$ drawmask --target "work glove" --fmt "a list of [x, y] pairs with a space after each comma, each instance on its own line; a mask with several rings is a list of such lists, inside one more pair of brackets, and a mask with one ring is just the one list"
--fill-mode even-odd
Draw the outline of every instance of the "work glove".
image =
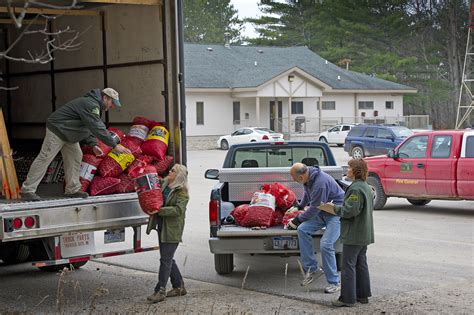
[[289, 230], [296, 230], [298, 226], [302, 223], [297, 216], [297, 217], [294, 218], [288, 221], [287, 228]]
[[93, 149], [93, 151], [96, 157], [102, 157], [104, 156], [104, 152], [102, 150], [99, 146], [94, 146]]
[[299, 211], [297, 207], [294, 206], [292, 207], [287, 210], [286, 209], [286, 213], [291, 213], [292, 212]]

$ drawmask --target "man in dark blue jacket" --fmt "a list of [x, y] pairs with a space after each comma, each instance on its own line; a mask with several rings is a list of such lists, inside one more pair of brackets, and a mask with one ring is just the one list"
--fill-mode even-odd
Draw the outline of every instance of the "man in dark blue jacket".
[[81, 185], [79, 180], [82, 155], [79, 142], [83, 141], [93, 147], [94, 152], [97, 156], [104, 154], [97, 145], [97, 138], [119, 153], [131, 153], [128, 149], [122, 146], [107, 132], [106, 127], [101, 118], [102, 112], [121, 106], [118, 92], [111, 88], [107, 88], [103, 90], [97, 89], [91, 91], [82, 97], [72, 100], [59, 108], [49, 116], [46, 125], [46, 135], [40, 152], [31, 166], [26, 179], [21, 188], [21, 197], [25, 200], [37, 201], [41, 199], [35, 192], [45, 174], [49, 165], [58, 153], [61, 152], [64, 164], [65, 178], [65, 196], [86, 198], [89, 194], [81, 191]]
[[[297, 208], [302, 209], [309, 205], [303, 213], [291, 220], [288, 224], [288, 229], [297, 229], [301, 258], [306, 276], [301, 284], [303, 286], [309, 285], [314, 280], [325, 274], [329, 286], [325, 288], [325, 293], [335, 293], [340, 291], [340, 279], [337, 270], [337, 266], [335, 254], [334, 243], [339, 239], [340, 233], [340, 217], [321, 211], [317, 208], [321, 203], [332, 202], [337, 205], [342, 205], [344, 198], [344, 192], [333, 178], [318, 167], [309, 167], [301, 163], [296, 163], [290, 168], [290, 173], [293, 179], [297, 182], [304, 185], [304, 196]], [[320, 243], [322, 262], [322, 270], [318, 265], [316, 258], [313, 240], [313, 236], [316, 232], [324, 227], [326, 228]]]

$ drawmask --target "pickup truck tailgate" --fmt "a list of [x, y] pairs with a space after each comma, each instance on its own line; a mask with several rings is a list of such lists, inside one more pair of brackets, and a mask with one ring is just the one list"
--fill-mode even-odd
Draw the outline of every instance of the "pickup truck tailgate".
[[245, 227], [234, 225], [229, 225], [225, 226], [221, 226], [221, 229], [217, 231], [217, 237], [244, 237], [248, 236], [249, 237], [256, 236], [260, 237], [267, 236], [296, 236], [297, 232], [294, 230], [287, 230], [283, 229], [283, 226], [275, 226], [264, 229], [257, 229]]

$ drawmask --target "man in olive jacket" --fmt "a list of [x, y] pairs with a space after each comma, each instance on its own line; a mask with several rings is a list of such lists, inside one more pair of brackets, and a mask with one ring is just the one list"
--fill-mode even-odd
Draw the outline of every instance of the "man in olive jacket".
[[121, 106], [118, 92], [111, 88], [99, 89], [92, 90], [82, 97], [74, 99], [62, 106], [50, 115], [46, 124], [46, 133], [41, 150], [31, 166], [26, 179], [21, 188], [21, 197], [25, 200], [37, 201], [41, 199], [36, 193], [37, 188], [45, 174], [49, 165], [58, 153], [61, 152], [64, 164], [65, 178], [65, 196], [86, 198], [89, 194], [81, 191], [81, 184], [79, 180], [82, 155], [79, 142], [82, 141], [93, 147], [94, 153], [99, 156], [104, 154], [97, 145], [97, 138], [120, 153], [129, 153], [130, 151], [116, 142], [107, 131], [105, 125], [101, 119], [102, 112]]

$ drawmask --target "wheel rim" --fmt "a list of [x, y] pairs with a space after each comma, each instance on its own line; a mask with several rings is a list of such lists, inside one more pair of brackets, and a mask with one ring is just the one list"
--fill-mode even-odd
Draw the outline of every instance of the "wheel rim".
[[352, 152], [352, 154], [353, 158], [358, 159], [363, 157], [362, 150], [359, 148], [354, 148]]
[[375, 202], [377, 196], [377, 192], [375, 187], [373, 185], [369, 185], [373, 194], [374, 198], [373, 198]]
[[224, 141], [221, 141], [221, 149], [226, 150], [228, 149], [228, 144], [226, 140], [222, 140]]

